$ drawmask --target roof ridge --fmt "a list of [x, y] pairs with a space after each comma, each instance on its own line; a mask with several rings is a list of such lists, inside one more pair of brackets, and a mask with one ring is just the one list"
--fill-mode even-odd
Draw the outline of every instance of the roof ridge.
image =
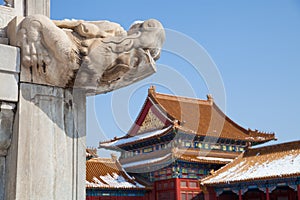
[[[207, 100], [205, 100], [194, 98], [178, 96], [168, 94], [164, 94], [155, 92], [156, 91], [152, 89], [149, 93], [154, 99], [158, 99], [155, 101], [159, 101], [160, 99], [174, 101], [178, 101], [186, 103], [191, 103], [201, 105], [208, 105], [222, 116], [224, 117], [224, 120], [228, 120], [233, 126], [241, 131], [245, 136], [250, 137], [255, 135], [252, 134], [256, 134], [256, 132], [255, 132], [248, 128], [248, 129], [245, 128], [234, 121], [215, 103], [211, 95], [207, 95]], [[275, 133], [266, 133], [258, 131], [257, 131], [257, 135], [262, 137], [266, 137], [271, 139], [275, 137]]]
[[222, 173], [232, 166], [234, 166], [237, 164], [235, 163], [240, 163], [240, 159], [241, 161], [245, 152], [244, 152], [242, 153], [238, 156], [231, 162], [223, 166], [219, 169], [210, 175], [209, 175], [205, 177], [200, 180], [200, 184], [203, 184], [207, 180], [208, 180], [213, 176], [217, 176], [217, 175]]
[[[245, 156], [250, 156], [256, 153], [260, 153], [264, 154], [273, 153], [278, 151], [281, 152], [285, 152], [293, 150], [300, 150], [300, 140], [296, 141], [293, 141], [282, 143], [270, 145], [265, 146], [261, 147], [253, 148], [248, 148], [245, 152]], [[261, 152], [258, 152], [259, 151]]]
[[115, 161], [110, 158], [96, 157], [98, 158], [93, 158], [85, 162], [92, 162], [97, 163], [108, 162], [115, 163]]
[[[202, 103], [202, 105], [206, 105], [205, 104], [209, 105], [222, 115], [224, 115], [224, 119], [228, 119], [235, 127], [239, 129], [247, 135], [249, 135], [249, 128], [248, 130], [240, 125], [234, 121], [229, 117], [227, 115], [213, 100], [212, 96], [209, 93], [207, 96], [207, 100], [206, 100], [195, 98], [180, 96], [173, 95], [167, 94], [157, 93], [154, 89], [153, 93], [152, 91], [150, 92], [156, 99], [157, 95], [165, 97], [173, 98], [175, 98], [172, 100], [184, 100], [188, 103]], [[263, 134], [265, 133], [259, 132]], [[154, 92], [154, 96], [153, 94]], [[168, 98], [164, 98], [166, 99]]]
[[[154, 97], [160, 96], [161, 97], [166, 98], [171, 98], [175, 100], [184, 100], [185, 102], [192, 103], [201, 103], [209, 105], [212, 105], [212, 100], [211, 100], [208, 98], [207, 100], [196, 98], [190, 97], [186, 97], [182, 96], [174, 95], [159, 93], [155, 93]], [[168, 99], [170, 100], [172, 99]]]

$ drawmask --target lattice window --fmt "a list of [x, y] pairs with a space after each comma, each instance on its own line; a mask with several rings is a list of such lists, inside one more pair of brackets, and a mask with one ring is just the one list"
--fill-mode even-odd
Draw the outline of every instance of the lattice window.
[[227, 151], [227, 149], [226, 145], [222, 145], [222, 149], [223, 151]]
[[189, 148], [190, 146], [191, 148], [191, 142], [187, 141], [185, 141], [184, 144], [184, 146]]
[[204, 143], [204, 148], [207, 149], [211, 148], [210, 147], [208, 143], [206, 143], [205, 145]]
[[180, 181], [180, 187], [182, 188], [186, 188], [187, 186], [187, 182], [185, 181]]
[[189, 187], [192, 188], [197, 188], [197, 182], [190, 181], [189, 183]]

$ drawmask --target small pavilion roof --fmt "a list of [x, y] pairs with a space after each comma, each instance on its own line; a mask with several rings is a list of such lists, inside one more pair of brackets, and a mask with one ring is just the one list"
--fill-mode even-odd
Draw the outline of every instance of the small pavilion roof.
[[93, 188], [116, 189], [145, 189], [145, 186], [142, 185], [138, 183], [134, 180], [134, 178], [127, 174], [118, 161], [116, 157], [117, 156], [112, 156], [112, 158], [93, 158], [91, 159], [86, 162], [86, 187], [89, 188]]
[[257, 148], [251, 148], [247, 150], [236, 159], [232, 162], [226, 165], [209, 176], [205, 178], [201, 179], [201, 185], [218, 185], [223, 184], [245, 182], [259, 180], [267, 180], [281, 178], [287, 178], [291, 177], [300, 176], [300, 141], [294, 141], [296, 142], [291, 142], [268, 146]]

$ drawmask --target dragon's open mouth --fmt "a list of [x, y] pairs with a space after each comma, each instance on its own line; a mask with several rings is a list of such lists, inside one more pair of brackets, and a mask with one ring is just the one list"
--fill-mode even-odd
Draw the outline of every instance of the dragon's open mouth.
[[[124, 74], [128, 72], [132, 69], [137, 67], [141, 64], [139, 63], [131, 63], [131, 65], [122, 63], [114, 63], [109, 67], [108, 67], [102, 75], [100, 79], [99, 85], [101, 86], [104, 85], [111, 85], [111, 84], [116, 82], [122, 78], [119, 77], [124, 77]], [[155, 66], [155, 60], [158, 55], [159, 57], [159, 51], [158, 53], [148, 49], [146, 51], [145, 49], [143, 54], [147, 57], [148, 63], [149, 63], [153, 66]], [[132, 72], [130, 73], [136, 73], [136, 71]]]
[[130, 70], [130, 66], [129, 66], [125, 64], [115, 64], [117, 65], [113, 65], [106, 70], [103, 74], [100, 80], [100, 85], [104, 85], [108, 84], [109, 85], [114, 82], [118, 81], [122, 75], [126, 73], [126, 72]]

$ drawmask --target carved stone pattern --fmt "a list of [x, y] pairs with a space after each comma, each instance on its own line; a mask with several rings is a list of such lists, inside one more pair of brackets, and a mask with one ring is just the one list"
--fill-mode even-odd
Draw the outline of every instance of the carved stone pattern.
[[150, 109], [141, 126], [138, 132], [138, 134], [145, 132], [150, 131], [161, 128], [164, 126], [164, 123], [153, 113], [151, 109]]
[[[21, 59], [22, 66], [21, 75], [21, 81], [46, 85], [57, 86], [64, 88], [74, 87], [85, 89], [88, 94], [97, 94], [111, 91], [130, 84], [146, 77], [155, 72], [155, 62], [159, 57], [161, 48], [165, 38], [165, 33], [161, 24], [156, 20], [151, 19], [144, 22], [134, 24], [127, 32], [118, 24], [106, 21], [100, 21], [86, 22], [81, 20], [77, 21], [52, 21], [47, 17], [40, 15], [34, 15], [26, 17], [20, 24], [19, 28], [16, 32], [16, 46], [20, 47], [22, 52]], [[13, 34], [9, 32], [8, 36], [11, 37]]]

